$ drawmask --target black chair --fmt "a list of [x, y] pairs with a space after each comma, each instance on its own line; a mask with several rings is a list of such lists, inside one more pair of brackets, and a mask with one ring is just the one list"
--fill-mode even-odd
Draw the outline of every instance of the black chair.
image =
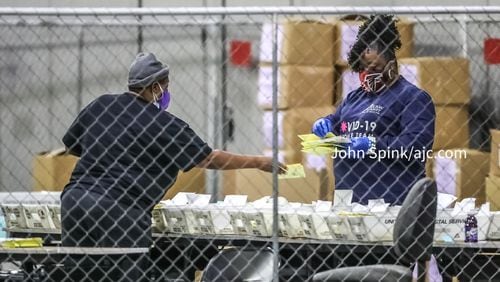
[[273, 267], [274, 253], [270, 248], [260, 249], [244, 249], [232, 248], [222, 250], [209, 261], [203, 273], [202, 278], [202, 282], [217, 281], [272, 281], [273, 277]]
[[412, 281], [412, 272], [411, 265], [417, 262], [419, 276], [417, 281], [424, 281], [425, 277], [425, 263], [430, 260], [433, 240], [437, 205], [437, 189], [436, 184], [431, 178], [424, 178], [415, 183], [402, 205], [401, 209], [396, 219], [393, 235], [394, 246], [392, 249], [398, 259], [399, 265], [373, 265], [339, 268], [318, 273], [313, 277], [313, 281]]

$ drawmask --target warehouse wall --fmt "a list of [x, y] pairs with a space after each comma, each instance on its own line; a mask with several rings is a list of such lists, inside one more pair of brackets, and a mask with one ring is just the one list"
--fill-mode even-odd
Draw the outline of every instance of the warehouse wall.
[[[82, 106], [103, 93], [118, 93], [126, 89], [127, 69], [137, 50], [137, 29], [133, 27], [86, 27], [83, 33], [85, 48], [79, 49], [79, 42], [82, 30], [78, 27], [56, 27], [52, 29], [27, 27], [4, 28], [0, 32], [8, 44], [0, 44], [0, 71], [2, 79], [0, 93], [0, 117], [2, 121], [0, 128], [0, 156], [3, 164], [0, 168], [0, 190], [29, 190], [31, 186], [31, 162], [34, 153], [61, 146], [61, 137]], [[154, 52], [171, 66], [172, 112], [186, 120], [203, 137], [210, 140], [221, 136], [214, 136], [207, 117], [212, 115], [208, 87], [220, 84], [218, 69], [208, 69], [203, 60], [214, 66], [220, 58], [217, 29], [208, 35], [214, 49], [202, 50], [202, 30], [200, 26], [172, 26], [167, 28], [161, 27], [148, 27], [143, 30], [144, 37], [143, 50]], [[471, 110], [479, 114], [473, 115], [473, 136], [471, 147], [483, 147], [487, 141], [482, 123], [489, 119], [494, 126], [500, 124], [500, 112], [493, 110], [500, 108], [499, 84], [500, 70], [484, 65], [482, 58], [482, 40], [487, 35], [500, 35], [498, 26], [470, 22], [467, 40], [467, 56], [471, 59], [472, 97]], [[256, 106], [257, 72], [256, 68], [239, 68], [229, 67], [227, 80], [228, 104], [233, 108], [235, 125], [235, 140], [229, 144], [228, 148], [237, 152], [248, 153], [260, 153], [262, 149], [262, 111]], [[462, 56], [464, 52], [461, 28], [457, 23], [423, 23], [415, 25], [415, 56]], [[260, 38], [260, 24], [229, 25], [227, 39], [250, 40], [253, 44], [254, 58], [258, 58], [258, 45]], [[2, 6], [100, 6], [101, 1], [23, 1], [3, 1]], [[273, 1], [272, 5], [351, 5], [346, 1]], [[221, 1], [168, 1], [168, 6], [217, 6]], [[449, 5], [499, 5], [500, 1], [449, 1]], [[259, 6], [270, 5], [268, 1], [227, 1], [229, 6], [254, 5]], [[78, 59], [83, 58], [82, 97], [78, 97]], [[108, 6], [135, 6], [137, 1], [107, 1]], [[377, 1], [377, 5], [414, 5], [409, 1]], [[165, 1], [145, 1], [143, 6], [165, 6]], [[357, 6], [372, 5], [372, 1], [356, 1]], [[430, 1], [421, 1], [419, 5], [431, 5]]]
[[[378, 0], [380, 1], [362, 0], [353, 1], [345, 0], [272, 0], [274, 1], [258, 0], [253, 1], [245, 0], [227, 0], [227, 6], [334, 6], [406, 6], [427, 6], [436, 5], [436, 1], [428, 0], [413, 1], [409, 0]], [[42, 7], [47, 6], [51, 7], [64, 6], [97, 7], [102, 6], [102, 1], [94, 0], [79, 1], [65, 0], [39, 0], [24, 1], [8, 0], [3, 0], [1, 6], [37, 6]], [[221, 6], [222, 0], [191, 0], [189, 1], [175, 0], [164, 1], [160, 0], [143, 0], [143, 6], [148, 7], [158, 6], [179, 7], [190, 6], [188, 7], [205, 6]], [[478, 1], [464, 0], [449, 0], [439, 2], [440, 5], [500, 5], [500, 0], [482, 0]], [[116, 7], [121, 6], [137, 6], [137, 0], [114, 0], [112, 1], [106, 1], [106, 6], [112, 6]]]

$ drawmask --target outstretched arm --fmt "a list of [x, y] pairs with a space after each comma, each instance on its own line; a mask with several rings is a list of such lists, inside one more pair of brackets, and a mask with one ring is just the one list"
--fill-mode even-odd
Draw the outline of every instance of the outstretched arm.
[[[273, 166], [273, 160], [271, 157], [252, 155], [244, 155], [236, 154], [221, 150], [213, 150], [206, 158], [197, 165], [197, 167], [212, 169], [228, 170], [235, 169], [252, 168], [256, 168], [268, 172], [272, 172]], [[278, 163], [279, 168], [278, 173], [284, 173], [286, 169], [286, 166], [280, 163]]]

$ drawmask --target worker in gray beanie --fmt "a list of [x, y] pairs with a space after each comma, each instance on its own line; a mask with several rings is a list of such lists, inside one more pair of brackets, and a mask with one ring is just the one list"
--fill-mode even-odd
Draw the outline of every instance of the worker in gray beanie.
[[[80, 157], [69, 181], [61, 195], [62, 246], [99, 247], [137, 247], [148, 248], [152, 245], [151, 222], [151, 213], [154, 206], [162, 199], [166, 192], [174, 183], [180, 170], [186, 172], [195, 167], [224, 170], [228, 169], [257, 168], [270, 173], [276, 164], [279, 173], [284, 173], [286, 166], [273, 162], [271, 157], [234, 154], [223, 150], [214, 150], [195, 133], [187, 123], [165, 110], [170, 102], [169, 83], [169, 67], [161, 62], [152, 53], [139, 53], [130, 67], [128, 81], [129, 91], [121, 94], [108, 94], [100, 96], [82, 110], [71, 125], [62, 139], [69, 152]], [[129, 260], [123, 259], [118, 262], [109, 264], [112, 268], [104, 270], [105, 275], [112, 281], [122, 281], [126, 278], [131, 281], [149, 281], [147, 256]], [[75, 259], [67, 265], [71, 268], [71, 280], [82, 281], [94, 272], [101, 280], [103, 265], [88, 264], [82, 259]]]
[[[156, 58], [153, 53], [139, 53], [134, 61], [130, 66], [128, 84], [129, 90], [140, 95], [148, 101], [154, 101], [161, 111], [167, 109], [170, 101], [170, 94], [167, 88], [162, 88], [161, 83], [166, 81], [168, 86], [169, 67], [163, 64], [159, 61]], [[152, 85], [158, 89], [151, 89], [151, 91], [144, 93], [144, 89]], [[155, 82], [159, 82], [156, 85]]]

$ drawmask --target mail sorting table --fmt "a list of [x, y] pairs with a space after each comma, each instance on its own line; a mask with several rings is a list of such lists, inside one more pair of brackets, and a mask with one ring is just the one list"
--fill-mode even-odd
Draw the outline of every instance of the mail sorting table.
[[69, 259], [77, 257], [85, 257], [85, 263], [98, 266], [102, 268], [113, 268], [112, 262], [125, 259], [135, 261], [139, 256], [143, 257], [149, 254], [150, 248], [131, 248], [109, 247], [66, 247], [60, 246], [61, 242], [61, 237], [60, 230], [50, 229], [6, 229], [8, 235], [12, 238], [42, 237], [44, 247], [38, 248], [0, 248], [0, 262], [19, 262], [21, 270], [25, 276], [25, 280], [39, 281], [44, 279], [44, 277], [50, 278], [49, 281], [58, 281], [62, 277], [67, 277], [67, 273], [68, 269], [65, 269], [63, 263]]
[[[280, 272], [280, 281], [305, 281], [317, 272], [337, 267], [370, 264], [397, 264], [398, 258], [391, 252], [392, 242], [367, 242], [328, 240], [279, 238]], [[156, 249], [162, 250], [165, 255], [156, 265], [167, 266], [169, 261], [172, 270], [182, 270], [183, 280], [190, 281], [194, 276], [194, 268], [203, 269], [203, 264], [221, 248], [234, 246], [260, 249], [272, 246], [272, 238], [236, 235], [193, 235], [162, 233], [154, 233]], [[441, 272], [445, 281], [451, 281], [453, 276], [458, 276], [461, 281], [500, 281], [500, 241], [483, 241], [476, 243], [468, 243], [460, 242], [452, 243], [434, 242], [433, 253], [436, 257]]]
[[[302, 281], [312, 276], [317, 272], [337, 267], [380, 263], [395, 264], [398, 259], [390, 250], [393, 242], [369, 242], [305, 239], [279, 238], [280, 252], [280, 274], [281, 280], [292, 281]], [[180, 280], [193, 281], [195, 269], [203, 269], [210, 258], [224, 247], [245, 247], [257, 249], [272, 247], [272, 239], [268, 237], [262, 237], [238, 235], [200, 235], [161, 233], [153, 233], [154, 245], [150, 252], [151, 257], [157, 277], [176, 277]], [[437, 259], [444, 281], [451, 281], [451, 276], [458, 276], [461, 281], [472, 281], [476, 280], [489, 281], [500, 280], [500, 241], [482, 241], [477, 243], [454, 242], [454, 243], [435, 242], [433, 246], [433, 253]], [[52, 244], [60, 238], [60, 231], [56, 230], [30, 229], [9, 229], [9, 234], [13, 237], [43, 237], [48, 244]]]
[[[50, 281], [62, 280], [66, 275], [61, 265], [66, 259], [72, 256], [84, 256], [96, 265], [100, 265], [104, 259], [111, 259], [114, 261], [128, 257], [132, 260], [139, 255], [143, 255], [149, 252], [149, 248], [98, 248], [47, 246], [49, 247], [26, 248], [0, 248], [0, 262], [11, 261], [17, 261], [21, 262], [21, 268], [23, 272], [21, 277], [22, 281], [41, 281], [50, 277]], [[42, 265], [44, 268], [37, 268]], [[9, 277], [5, 277], [10, 281]]]

